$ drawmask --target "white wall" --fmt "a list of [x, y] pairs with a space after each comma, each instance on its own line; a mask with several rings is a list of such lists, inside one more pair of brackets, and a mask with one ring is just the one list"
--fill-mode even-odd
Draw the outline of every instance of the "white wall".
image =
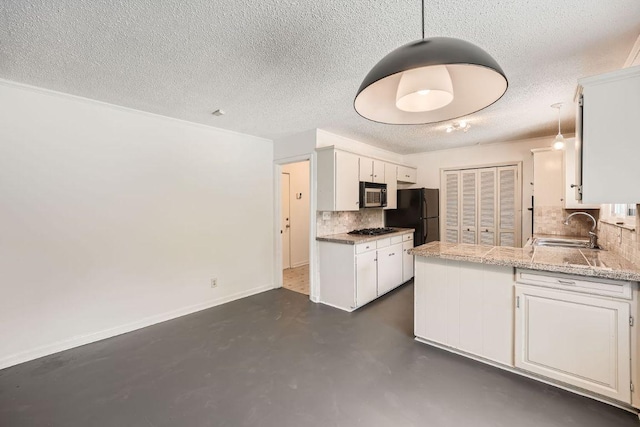
[[[188, 313], [273, 287], [273, 142], [65, 95], [0, 81], [0, 368]], [[209, 279], [218, 278], [218, 287], [212, 290]]]
[[[309, 243], [310, 221], [310, 196], [309, 161], [304, 161], [285, 165], [281, 168], [283, 173], [289, 173], [290, 177], [290, 247], [291, 267], [297, 267], [309, 263]], [[297, 200], [296, 196], [297, 193], [302, 193], [302, 198]]]
[[534, 148], [549, 147], [553, 141], [553, 137], [538, 138], [467, 147], [408, 155], [404, 155], [404, 162], [417, 166], [418, 182], [413, 187], [440, 188], [440, 169], [445, 168], [450, 168], [480, 166], [497, 163], [514, 162], [523, 162], [523, 173], [522, 182], [523, 188], [522, 213], [523, 243], [531, 236], [532, 213], [526, 209], [531, 206], [531, 197], [533, 193], [533, 157], [530, 150]]
[[274, 160], [281, 160], [296, 157], [308, 155], [315, 153], [316, 143], [316, 129], [312, 129], [304, 132], [275, 140], [273, 144], [274, 146]]

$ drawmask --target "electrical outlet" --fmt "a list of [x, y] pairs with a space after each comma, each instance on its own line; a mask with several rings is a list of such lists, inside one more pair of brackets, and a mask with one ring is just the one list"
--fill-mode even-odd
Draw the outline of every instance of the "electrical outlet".
[[212, 278], [211, 281], [211, 288], [216, 288], [217, 286], [217, 278]]
[[323, 212], [323, 214], [322, 219], [326, 221], [326, 220], [330, 220], [331, 218], [331, 212]]

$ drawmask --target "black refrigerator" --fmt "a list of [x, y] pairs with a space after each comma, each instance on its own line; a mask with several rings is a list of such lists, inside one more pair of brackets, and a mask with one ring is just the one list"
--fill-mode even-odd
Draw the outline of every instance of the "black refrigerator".
[[439, 189], [417, 188], [419, 189], [403, 189], [397, 191], [397, 209], [385, 211], [385, 226], [390, 227], [415, 228], [414, 237], [414, 246], [418, 246], [433, 241], [440, 241], [439, 232]]

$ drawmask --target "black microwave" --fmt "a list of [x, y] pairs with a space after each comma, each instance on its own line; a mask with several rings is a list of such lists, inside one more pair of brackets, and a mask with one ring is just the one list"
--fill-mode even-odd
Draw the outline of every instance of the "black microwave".
[[367, 182], [360, 182], [360, 202], [359, 204], [360, 208], [379, 208], [387, 206], [387, 185], [383, 184]]

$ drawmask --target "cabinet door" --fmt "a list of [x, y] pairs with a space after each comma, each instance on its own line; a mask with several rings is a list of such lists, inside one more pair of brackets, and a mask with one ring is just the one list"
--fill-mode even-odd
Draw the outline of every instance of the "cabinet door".
[[359, 191], [358, 168], [358, 157], [350, 153], [340, 151], [336, 151], [335, 154], [335, 210], [338, 211], [355, 211], [359, 210]]
[[376, 183], [385, 183], [385, 163], [381, 161], [377, 160], [373, 160], [373, 182]]
[[397, 179], [399, 182], [412, 183], [417, 183], [417, 171], [416, 169], [403, 166], [399, 166], [397, 173]]
[[377, 250], [378, 282], [378, 295], [381, 295], [393, 289], [402, 283], [402, 261], [402, 243], [383, 248]]
[[529, 286], [516, 285], [516, 367], [594, 392], [630, 404], [630, 331], [629, 320], [630, 308], [627, 302], [584, 296], [579, 294]]
[[564, 159], [563, 150], [557, 150], [549, 149], [534, 152], [534, 208], [553, 207], [564, 207], [563, 168]]
[[369, 182], [373, 182], [373, 160], [369, 158], [363, 157], [359, 157], [359, 181]]
[[496, 202], [497, 198], [496, 173], [496, 168], [483, 168], [478, 171], [479, 178], [478, 193], [479, 191], [478, 204], [479, 243], [487, 245], [496, 245]]
[[376, 251], [374, 250], [356, 255], [356, 306], [359, 307], [371, 301], [377, 297], [377, 276], [376, 255]]
[[498, 230], [497, 241], [499, 246], [503, 246], [520, 247], [521, 234], [520, 221], [521, 206], [517, 206], [520, 201], [520, 189], [518, 186], [518, 168], [515, 166], [497, 167], [498, 175]]
[[477, 220], [476, 216], [477, 212], [477, 170], [466, 170], [461, 172], [462, 189], [461, 206], [462, 215], [461, 216], [461, 239], [462, 243], [475, 244], [477, 243], [476, 233], [477, 229]]
[[414, 255], [409, 254], [409, 250], [413, 248], [413, 240], [411, 240], [402, 242], [402, 250], [403, 263], [402, 270], [403, 274], [402, 281], [404, 283], [413, 278], [414, 274]]
[[583, 82], [582, 158], [582, 195], [584, 203], [592, 204], [609, 203], [636, 203], [640, 201], [640, 169], [637, 162], [640, 157], [640, 148], [637, 125], [640, 112], [640, 67], [630, 67], [604, 75], [587, 79]]
[[387, 185], [387, 205], [384, 209], [397, 209], [397, 165], [391, 164], [385, 164], [384, 171], [385, 178], [385, 182]]
[[444, 242], [455, 243], [459, 242], [460, 221], [459, 216], [459, 191], [460, 171], [446, 171], [444, 175], [445, 194], [444, 201], [444, 234]]

